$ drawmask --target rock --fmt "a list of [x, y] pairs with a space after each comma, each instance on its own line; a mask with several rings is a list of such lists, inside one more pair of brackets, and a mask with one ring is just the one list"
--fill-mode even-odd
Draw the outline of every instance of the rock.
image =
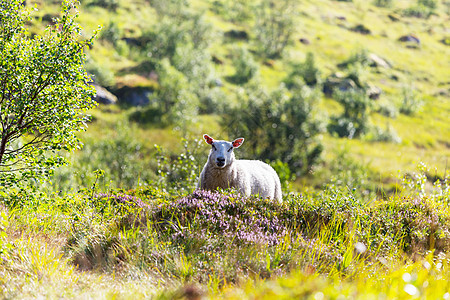
[[116, 96], [107, 90], [107, 89], [96, 84], [92, 84], [96, 90], [96, 94], [94, 98], [95, 101], [101, 104], [113, 104], [117, 103], [117, 99], [118, 100]]
[[382, 58], [377, 55], [373, 53], [370, 53], [368, 57], [370, 62], [369, 63], [370, 66], [373, 67], [379, 67], [386, 68], [388, 69], [392, 67], [392, 65]]
[[418, 45], [420, 45], [421, 41], [420, 40], [417, 36], [413, 35], [404, 35], [399, 38], [398, 41], [405, 42], [414, 43]]
[[371, 30], [364, 25], [363, 24], [359, 24], [349, 30], [365, 35], [367, 35], [371, 34]]
[[443, 38], [440, 42], [445, 45], [448, 46], [450, 46], [450, 37], [445, 37], [447, 38]]
[[374, 85], [369, 85], [367, 89], [366, 88], [366, 93], [369, 98], [373, 100], [378, 100], [382, 92], [382, 89]]
[[213, 55], [212, 58], [213, 63], [219, 65], [223, 65], [224, 61], [223, 63], [223, 60], [219, 59], [217, 56]]
[[300, 38], [299, 40], [302, 44], [309, 45], [311, 43], [309, 39], [304, 38]]
[[225, 36], [231, 38], [236, 39], [247, 40], [248, 38], [248, 33], [246, 31], [242, 30], [234, 30], [235, 29], [225, 32]]
[[389, 19], [394, 22], [396, 22], [400, 21], [400, 16], [394, 13], [392, 13], [388, 15]]
[[213, 81], [216, 87], [221, 87], [223, 86], [223, 82], [221, 81], [222, 80], [218, 78]]
[[121, 88], [116, 92], [120, 102], [127, 105], [136, 106], [144, 106], [149, 104], [150, 102], [150, 96], [151, 96], [153, 92], [151, 89], [143, 87], [130, 87], [126, 86]]
[[273, 68], [275, 63], [275, 61], [270, 59], [263, 62], [265, 63], [263, 63], [265, 66]]
[[335, 89], [339, 89], [341, 91], [347, 91], [352, 89], [356, 89], [358, 88], [355, 82], [351, 79], [347, 78], [343, 78], [341, 74], [339, 73], [335, 73], [328, 77], [323, 84], [323, 93], [328, 96], [332, 96], [334, 92]]

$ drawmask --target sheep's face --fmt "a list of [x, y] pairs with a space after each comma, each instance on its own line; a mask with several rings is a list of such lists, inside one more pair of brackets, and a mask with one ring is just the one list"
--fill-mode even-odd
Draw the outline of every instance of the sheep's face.
[[215, 140], [207, 135], [205, 133], [204, 137], [205, 141], [211, 146], [211, 149], [208, 160], [217, 168], [221, 169], [226, 167], [230, 165], [235, 160], [234, 151], [233, 153], [234, 148], [237, 148], [243, 144], [244, 138], [238, 138], [232, 142], [220, 140]]

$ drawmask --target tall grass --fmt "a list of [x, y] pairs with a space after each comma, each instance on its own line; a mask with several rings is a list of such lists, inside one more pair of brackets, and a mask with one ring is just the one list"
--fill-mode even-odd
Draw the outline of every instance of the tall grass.
[[[6, 238], [3, 242], [14, 246], [5, 248], [0, 270], [5, 278], [1, 283], [4, 297], [30, 297], [60, 295], [74, 297], [74, 291], [78, 289], [90, 296], [99, 295], [94, 287], [108, 278], [115, 284], [100, 287], [104, 295], [117, 296], [134, 295], [144, 298], [160, 288], [161, 297], [171, 297], [194, 294], [216, 296], [251, 298], [252, 294], [262, 298], [279, 297], [314, 297], [321, 294], [326, 298], [354, 295], [364, 297], [372, 295], [391, 297], [422, 296], [444, 296], [447, 285], [441, 286], [443, 277], [449, 275], [447, 255], [450, 245], [449, 187], [445, 180], [429, 188], [426, 178], [420, 173], [405, 177], [403, 191], [385, 200], [368, 201], [358, 197], [350, 190], [331, 186], [323, 191], [288, 195], [281, 204], [253, 197], [244, 198], [232, 191], [212, 192], [199, 191], [169, 194], [159, 187], [143, 187], [133, 190], [110, 190], [102, 194], [94, 189], [66, 195], [35, 193], [26, 198], [17, 194], [3, 195], [4, 211], [9, 216], [5, 228]], [[95, 278], [92, 283], [86, 285], [86, 278]], [[132, 284], [128, 290], [125, 283]]]

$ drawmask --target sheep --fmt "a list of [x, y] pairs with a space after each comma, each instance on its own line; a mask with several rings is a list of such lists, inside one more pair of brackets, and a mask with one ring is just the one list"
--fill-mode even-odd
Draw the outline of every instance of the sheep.
[[205, 190], [215, 190], [218, 188], [224, 189], [229, 188], [236, 188], [243, 196], [258, 195], [264, 198], [268, 198], [282, 201], [282, 193], [280, 180], [275, 170], [267, 164], [258, 160], [235, 160], [234, 149], [239, 147], [244, 143], [244, 138], [240, 138], [236, 139], [232, 142], [221, 140], [215, 140], [205, 133], [204, 138], [207, 144], [211, 145], [211, 150], [209, 154], [208, 159], [201, 173], [197, 188]]

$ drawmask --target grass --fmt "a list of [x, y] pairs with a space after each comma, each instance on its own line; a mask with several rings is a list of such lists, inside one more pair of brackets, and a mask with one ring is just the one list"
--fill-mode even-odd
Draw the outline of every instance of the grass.
[[321, 192], [285, 195], [283, 205], [256, 198], [243, 198], [231, 192], [197, 192], [178, 194], [169, 188], [145, 187], [128, 191], [108, 189], [105, 194], [97, 191], [101, 186], [71, 194], [26, 193], [16, 190], [2, 196], [5, 235], [0, 241], [6, 250], [0, 263], [2, 297], [10, 298], [61, 297], [139, 298], [154, 297], [163, 299], [197, 294], [214, 298], [245, 299], [278, 297], [282, 299], [324, 297], [329, 300], [340, 295], [359, 298], [376, 297], [407, 299], [408, 295], [423, 298], [445, 298], [449, 287], [446, 281], [449, 272], [447, 252], [450, 246], [450, 220], [448, 184], [437, 184], [432, 188], [428, 187], [425, 175], [420, 172], [405, 178], [402, 189], [387, 200], [364, 201], [355, 190], [331, 186]]
[[[369, 82], [382, 88], [383, 92], [379, 101], [398, 108], [403, 86], [414, 86], [425, 105], [419, 112], [411, 116], [401, 115], [394, 119], [373, 113], [371, 117], [373, 123], [383, 128], [389, 122], [402, 140], [401, 146], [363, 141], [341, 140], [354, 158], [371, 163], [372, 168], [386, 178], [399, 170], [413, 171], [417, 156], [428, 164], [436, 166], [443, 172], [450, 153], [446, 142], [450, 137], [447, 116], [450, 108], [446, 96], [436, 96], [437, 91], [446, 87], [449, 67], [445, 62], [450, 54], [448, 46], [438, 42], [446, 35], [444, 27], [446, 17], [444, 4], [440, 3], [435, 15], [427, 19], [402, 16], [402, 11], [412, 4], [408, 1], [396, 1], [390, 8], [379, 8], [366, 1], [345, 2], [321, 0], [317, 1], [305, 1], [298, 7], [297, 26], [291, 44], [282, 58], [274, 60], [270, 67], [254, 52], [255, 58], [260, 66], [261, 84], [270, 89], [277, 88], [288, 73], [291, 63], [303, 61], [307, 52], [315, 53], [316, 62], [324, 78], [339, 70], [336, 66], [357, 51], [364, 49], [376, 54], [392, 63], [393, 69], [369, 69], [366, 76]], [[253, 20], [247, 20], [234, 23], [213, 11], [211, 1], [197, 0], [191, 2], [193, 10], [204, 13], [215, 34], [210, 46], [210, 51], [223, 61], [223, 65], [215, 65], [216, 76], [224, 83], [222, 90], [228, 98], [223, 101], [236, 102], [236, 95], [241, 87], [223, 79], [234, 74], [231, 56], [236, 44], [255, 51], [252, 33]], [[119, 9], [114, 12], [97, 6], [86, 6], [81, 8], [80, 20], [87, 34], [101, 25], [106, 26], [112, 21], [119, 27], [120, 37], [139, 37], [157, 22], [155, 10], [144, 1], [127, 2], [119, 1]], [[128, 46], [130, 55], [122, 55], [106, 41], [98, 41], [89, 54], [96, 63], [114, 74], [116, 85], [146, 85], [155, 86], [145, 76], [134, 74], [131, 69], [146, 60], [142, 53], [137, 52]], [[179, 150], [176, 142], [181, 134], [176, 131], [143, 126], [136, 138], [140, 140], [145, 137], [175, 152]], [[219, 122], [211, 121], [212, 115], [197, 118], [187, 136], [199, 137], [210, 128], [220, 133]], [[416, 34], [421, 40], [421, 45], [415, 50], [396, 40], [404, 34]], [[235, 40], [224, 38], [222, 34], [231, 29], [245, 30], [250, 35], [250, 40]], [[319, 108], [330, 115], [340, 108], [334, 100], [325, 99]], [[48, 12], [55, 13], [58, 6], [48, 5], [41, 1], [37, 15], [41, 16]], [[348, 30], [360, 23], [368, 26], [372, 34], [364, 35]], [[336, 139], [326, 134], [323, 137], [327, 152], [332, 152]], [[108, 118], [113, 122], [121, 119], [124, 115], [112, 113], [109, 117], [104, 109], [101, 117]], [[312, 42], [305, 46], [297, 40], [306, 37]], [[94, 123], [90, 136], [97, 136], [99, 131]], [[394, 13], [400, 21], [393, 21], [387, 16]], [[325, 157], [331, 157], [331, 153], [325, 153]], [[399, 80], [391, 79], [395, 75]]]

